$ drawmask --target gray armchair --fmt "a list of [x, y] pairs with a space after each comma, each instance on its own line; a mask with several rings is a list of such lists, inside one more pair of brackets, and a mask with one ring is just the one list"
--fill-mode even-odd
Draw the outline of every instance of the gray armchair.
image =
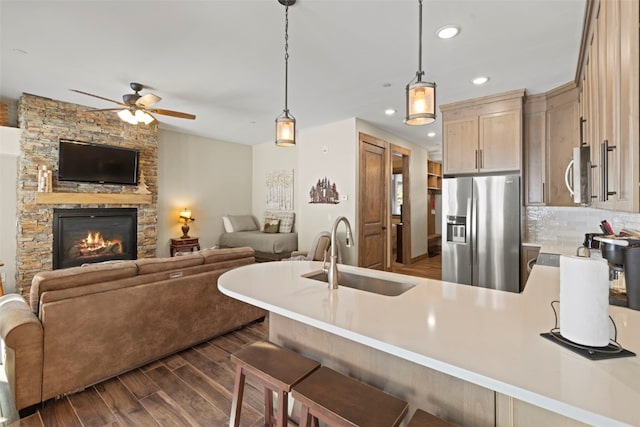
[[331, 239], [330, 233], [326, 231], [322, 231], [315, 236], [309, 251], [293, 251], [290, 258], [283, 259], [285, 260], [298, 260], [319, 261], [328, 260], [330, 255]]

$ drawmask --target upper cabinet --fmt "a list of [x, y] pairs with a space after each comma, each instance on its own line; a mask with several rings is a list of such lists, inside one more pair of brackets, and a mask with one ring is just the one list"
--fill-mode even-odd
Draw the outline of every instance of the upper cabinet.
[[524, 167], [525, 183], [524, 196], [526, 205], [569, 206], [574, 206], [573, 200], [570, 193], [565, 184], [565, 175], [569, 164], [572, 159], [572, 149], [580, 144], [579, 90], [575, 83], [571, 82], [543, 94], [528, 96], [525, 105]]
[[588, 1], [583, 42], [578, 70], [578, 81], [581, 88], [579, 110], [585, 120], [584, 127], [585, 138], [591, 148], [593, 194], [595, 207], [619, 211], [640, 212], [639, 182], [640, 156], [640, 105], [639, 36], [640, 6], [637, 0]]
[[521, 167], [523, 130], [522, 125], [524, 90], [519, 90], [440, 106], [443, 119], [443, 130], [444, 174], [448, 175], [490, 172], [519, 171]]

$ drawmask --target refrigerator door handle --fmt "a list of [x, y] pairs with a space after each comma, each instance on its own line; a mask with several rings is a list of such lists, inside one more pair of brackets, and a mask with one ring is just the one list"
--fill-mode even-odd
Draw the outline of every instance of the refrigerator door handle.
[[471, 202], [471, 222], [472, 220], [471, 229], [471, 242], [473, 250], [472, 253], [472, 264], [478, 265], [479, 258], [478, 253], [478, 240], [477, 236], [478, 224], [478, 215], [477, 198], [473, 198]]

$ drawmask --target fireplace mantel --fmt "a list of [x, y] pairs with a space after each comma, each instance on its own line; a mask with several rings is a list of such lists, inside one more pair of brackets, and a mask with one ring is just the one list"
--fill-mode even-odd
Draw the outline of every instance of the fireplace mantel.
[[35, 204], [152, 204], [152, 195], [148, 195], [127, 193], [74, 193], [52, 192], [36, 192]]

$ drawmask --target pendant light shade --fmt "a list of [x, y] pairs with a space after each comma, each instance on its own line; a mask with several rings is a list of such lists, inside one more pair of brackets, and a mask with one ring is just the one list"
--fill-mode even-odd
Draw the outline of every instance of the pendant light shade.
[[435, 83], [427, 82], [423, 82], [418, 78], [416, 82], [407, 85], [406, 92], [406, 96], [407, 104], [406, 109], [407, 113], [406, 118], [406, 123], [410, 125], [422, 125], [434, 122], [436, 118], [435, 107], [436, 103], [435, 98], [435, 91], [436, 87]]
[[424, 125], [434, 122], [436, 118], [436, 84], [432, 82], [423, 82], [424, 71], [422, 69], [422, 0], [419, 0], [419, 51], [418, 55], [419, 59], [418, 68], [415, 79], [410, 82], [406, 87], [406, 118], [405, 123], [409, 125]]
[[296, 0], [278, 0], [279, 3], [285, 6], [285, 106], [282, 114], [276, 118], [276, 138], [275, 145], [281, 147], [290, 147], [296, 145], [295, 136], [296, 138], [296, 122], [294, 117], [289, 113], [288, 106], [288, 61], [289, 57], [288, 50], [288, 12], [289, 6], [295, 4]]
[[289, 114], [288, 110], [284, 110], [282, 114], [276, 119], [276, 145], [282, 147], [295, 146], [296, 142], [295, 141], [295, 128], [296, 122], [294, 117]]

